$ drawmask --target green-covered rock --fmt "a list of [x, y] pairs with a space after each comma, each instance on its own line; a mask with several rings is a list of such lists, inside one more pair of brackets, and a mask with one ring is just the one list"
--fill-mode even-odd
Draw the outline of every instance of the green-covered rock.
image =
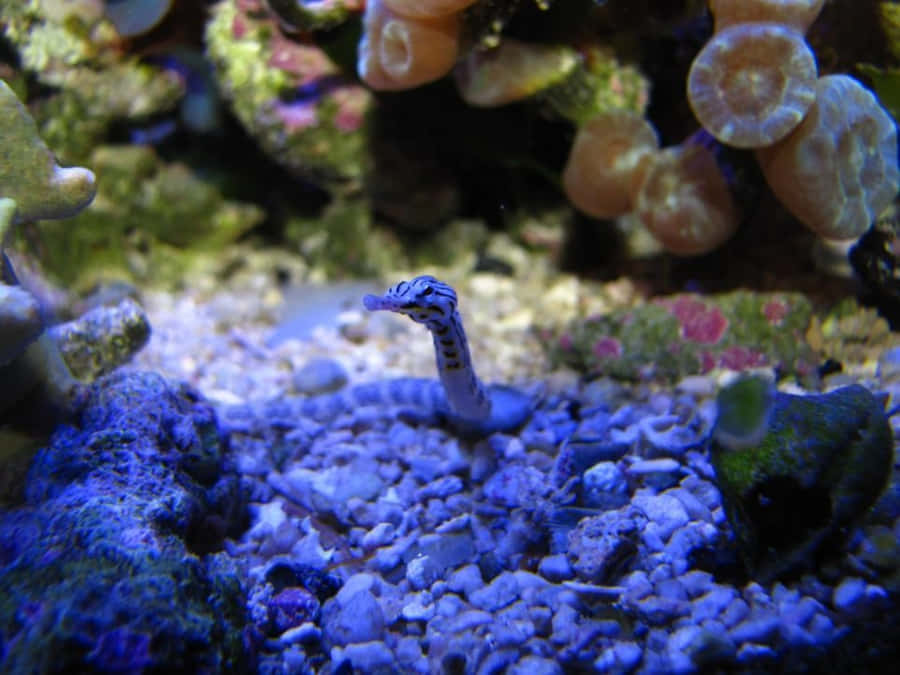
[[[175, 73], [144, 63], [125, 49], [113, 23], [104, 16], [103, 3], [82, 1], [52, 2], [34, 0], [0, 0], [3, 35], [17, 52], [21, 70], [42, 85], [39, 100], [28, 101], [43, 137], [65, 163], [85, 162], [91, 151], [102, 141], [113, 123], [123, 121], [138, 122], [158, 113], [173, 109], [184, 92], [183, 82]], [[22, 78], [23, 95], [26, 80]]]
[[[760, 397], [734, 395], [733, 387], [744, 388], [747, 381], [740, 379], [719, 394], [719, 416], [711, 445], [711, 458], [727, 516], [735, 532], [737, 544], [749, 572], [766, 580], [811, 564], [811, 557], [862, 517], [883, 490], [890, 476], [893, 459], [893, 435], [881, 401], [860, 384], [844, 387], [825, 394], [802, 396], [776, 392], [770, 404], [760, 406]], [[768, 418], [767, 427], [756, 442], [747, 435], [735, 441], [733, 420], [746, 417], [731, 408], [744, 405], [751, 406], [750, 416]]]
[[759, 293], [736, 291], [712, 297], [684, 294], [660, 298], [633, 308], [618, 310], [606, 315], [576, 319], [561, 331], [539, 330], [538, 335], [553, 363], [574, 368], [586, 373], [628, 379], [658, 378], [671, 380], [720, 368], [735, 370], [769, 366], [803, 377], [815, 371], [816, 355], [803, 338], [813, 309], [804, 295], [793, 293]]
[[0, 197], [15, 202], [15, 210], [11, 220], [12, 224], [41, 219], [65, 218], [74, 215], [90, 203], [96, 191], [95, 176], [90, 170], [79, 167], [62, 168], [57, 164], [54, 156], [38, 133], [36, 123], [10, 87], [0, 79], [0, 137], [3, 147], [0, 163]]
[[[284, 28], [284, 20], [268, 10], [262, 2], [258, 5], [225, 0], [213, 6], [205, 37], [208, 57], [214, 65], [217, 82], [237, 118], [268, 155], [295, 173], [329, 190], [351, 191], [360, 189], [367, 162], [365, 121], [373, 100], [371, 94], [356, 81], [355, 73], [347, 72], [323, 49], [306, 36], [291, 35]], [[339, 2], [333, 20], [346, 19], [350, 12]], [[309, 14], [310, 10], [297, 8], [295, 14]], [[285, 10], [284, 3], [276, 3], [276, 9]]]
[[48, 273], [76, 288], [86, 287], [102, 279], [122, 278], [151, 283], [176, 283], [183, 278], [194, 256], [199, 253], [219, 250], [261, 221], [263, 213], [258, 206], [227, 200], [214, 183], [200, 178], [184, 164], [162, 162], [152, 148], [144, 146], [102, 146], [94, 151], [90, 160], [98, 175], [99, 193], [91, 209], [64, 223], [43, 223], [40, 229], [40, 250], [36, 252]]

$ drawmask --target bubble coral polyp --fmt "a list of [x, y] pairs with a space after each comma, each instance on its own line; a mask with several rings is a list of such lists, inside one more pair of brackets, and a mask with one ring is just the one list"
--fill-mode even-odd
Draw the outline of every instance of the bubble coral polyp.
[[564, 190], [572, 203], [585, 213], [598, 218], [612, 218], [630, 211], [647, 168], [659, 147], [656, 132], [650, 124], [638, 114], [625, 110], [615, 110], [595, 117], [580, 127], [576, 135], [562, 178]]
[[741, 23], [762, 22], [774, 22], [805, 32], [817, 17], [825, 3], [825, 0], [709, 0], [709, 7], [715, 19], [715, 33], [730, 26]]
[[457, 58], [459, 46], [460, 18], [459, 13], [433, 18], [418, 18], [403, 15], [390, 9], [384, 0], [368, 0], [363, 22], [363, 36], [359, 43], [357, 68], [360, 76], [371, 88], [382, 90], [396, 90], [412, 88], [441, 78], [451, 70]]
[[834, 239], [848, 239], [860, 236], [878, 215], [896, 196], [900, 183], [896, 126], [871, 93], [854, 79], [845, 75], [831, 75], [820, 78], [816, 86], [816, 101], [803, 121], [794, 132], [778, 144], [757, 151], [757, 159], [772, 190], [791, 213], [822, 237]]
[[737, 229], [739, 218], [727, 181], [711, 151], [699, 143], [689, 140], [678, 146], [667, 148], [659, 153], [650, 167], [637, 195], [635, 213], [651, 233], [670, 252], [680, 255], [698, 255], [713, 250], [730, 237]]
[[742, 148], [756, 148], [772, 144], [783, 138], [799, 124], [814, 101], [817, 72], [815, 58], [799, 31], [791, 27], [769, 22], [735, 24], [717, 32], [696, 57], [689, 72], [687, 89], [689, 101], [695, 115], [705, 129], [723, 143]]

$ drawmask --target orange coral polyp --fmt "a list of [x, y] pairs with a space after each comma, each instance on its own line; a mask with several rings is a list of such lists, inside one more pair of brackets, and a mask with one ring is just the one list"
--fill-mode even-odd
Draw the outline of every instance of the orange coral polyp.
[[415, 18], [439, 18], [460, 12], [476, 2], [478, 0], [383, 0], [384, 4], [392, 11], [405, 16]]
[[796, 30], [773, 23], [745, 23], [732, 26], [716, 34], [695, 58], [688, 76], [688, 98], [695, 115], [706, 130], [723, 143], [742, 148], [756, 148], [772, 144], [783, 138], [799, 124], [815, 99], [816, 62], [801, 33]]
[[457, 14], [438, 19], [418, 19], [402, 16], [388, 9], [381, 0], [370, 0], [367, 5], [363, 23], [363, 36], [359, 43], [357, 67], [361, 79], [374, 89], [385, 90], [409, 89], [441, 78], [451, 70], [457, 58], [460, 28], [460, 20]]
[[637, 196], [635, 214], [667, 251], [680, 255], [700, 255], [716, 248], [735, 233], [739, 223], [737, 212], [728, 184], [711, 151], [699, 144], [687, 142], [680, 146], [663, 149], [649, 169]]
[[709, 0], [709, 7], [715, 19], [715, 31], [718, 32], [734, 24], [753, 22], [771, 22], [781, 24], [804, 33], [815, 20], [825, 4], [825, 0]]
[[648, 122], [637, 114], [623, 109], [599, 115], [580, 127], [577, 133], [562, 176], [564, 190], [570, 201], [580, 210], [596, 218], [613, 218], [632, 210], [634, 197], [639, 189], [646, 168], [659, 148], [656, 132]]
[[816, 102], [800, 126], [779, 144], [757, 151], [757, 157], [767, 182], [784, 206], [799, 220], [822, 237], [830, 239], [851, 239], [860, 236], [896, 196], [900, 182], [896, 126], [888, 114], [879, 104], [874, 95], [853, 78], [845, 75], [832, 75], [818, 79]]

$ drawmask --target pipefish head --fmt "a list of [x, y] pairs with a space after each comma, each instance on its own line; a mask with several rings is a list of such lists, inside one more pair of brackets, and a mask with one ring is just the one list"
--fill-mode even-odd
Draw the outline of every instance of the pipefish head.
[[384, 296], [367, 295], [362, 299], [366, 308], [372, 311], [379, 310], [393, 311], [408, 316], [417, 323], [427, 324], [435, 322], [447, 321], [457, 308], [457, 296], [452, 287], [430, 275], [422, 275], [408, 281], [402, 281], [389, 288]]

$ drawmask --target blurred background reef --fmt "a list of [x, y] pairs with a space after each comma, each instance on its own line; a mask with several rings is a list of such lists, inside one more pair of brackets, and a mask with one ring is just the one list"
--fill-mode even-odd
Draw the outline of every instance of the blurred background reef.
[[[435, 16], [421, 16], [400, 0], [314, 3], [256, 0], [181, 2], [174, 0], [2, 0], [0, 75], [24, 104], [61, 166], [85, 165], [97, 175], [97, 195], [90, 207], [67, 221], [23, 222], [7, 243], [69, 291], [84, 291], [110, 279], [175, 287], [235, 241], [295, 252], [320, 277], [383, 274], [427, 263], [448, 264], [474, 251], [487, 267], [513, 264], [486, 252], [491, 233], [503, 232], [514, 244], [588, 277], [610, 279], [626, 274], [657, 290], [677, 290], [690, 280], [711, 291], [745, 285], [759, 289], [821, 289], [825, 274], [849, 275], [847, 248], [880, 221], [854, 266], [867, 294], [889, 315], [896, 311], [897, 291], [889, 281], [897, 229], [891, 209], [897, 186], [895, 115], [899, 101], [900, 11], [896, 2], [805, 1], [805, 15], [741, 16], [740, 3], [518, 0], [436, 3]], [[828, 150], [817, 172], [796, 163], [806, 142]], [[739, 84], [751, 77], [766, 83], [750, 106]], [[739, 83], [716, 97], [718, 77]]]

